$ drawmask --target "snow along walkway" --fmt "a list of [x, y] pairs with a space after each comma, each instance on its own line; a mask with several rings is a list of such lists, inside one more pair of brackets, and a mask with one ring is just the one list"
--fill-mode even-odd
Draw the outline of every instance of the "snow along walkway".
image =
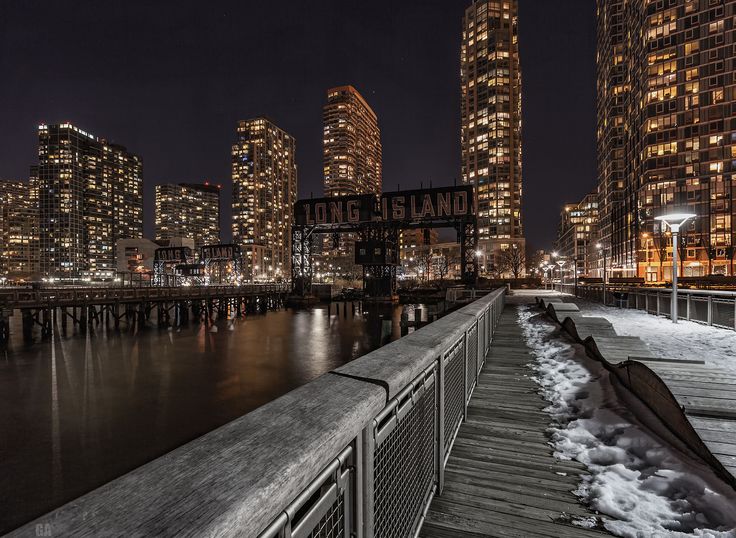
[[545, 408], [551, 404], [541, 396], [530, 364], [535, 359], [525, 342], [516, 306], [507, 305], [503, 312], [486, 361], [469, 405], [467, 420], [461, 425], [445, 470], [445, 486], [442, 494], [434, 497], [419, 535], [429, 538], [478, 538], [486, 536], [563, 537], [581, 538], [608, 534], [595, 514], [580, 502], [573, 493], [583, 480], [584, 465], [576, 461], [565, 461], [554, 457], [548, 431], [552, 418]]
[[588, 358], [584, 348], [563, 338], [553, 325], [534, 308], [522, 307], [518, 315], [526, 341], [536, 358], [537, 379], [547, 400], [552, 402], [548, 410], [556, 420], [551, 430], [555, 454], [562, 459], [570, 459], [584, 462], [590, 474], [584, 477], [575, 494], [604, 515], [604, 527], [617, 535], [628, 537], [661, 536], [704, 536], [733, 537], [736, 524], [736, 493], [716, 476], [707, 466], [672, 449], [638, 420], [643, 419], [648, 423], [655, 419], [646, 415], [651, 412], [634, 398], [628, 398], [625, 405], [621, 399], [627, 395], [614, 390], [609, 373], [600, 362]]
[[[651, 356], [676, 360], [670, 362], [637, 358], [656, 373], [666, 384], [685, 412], [690, 422], [708, 448], [732, 475], [736, 477], [736, 334], [730, 330], [706, 326], [690, 321], [679, 321], [677, 325], [665, 318], [656, 317], [641, 311], [609, 307], [564, 295], [565, 301], [574, 301], [585, 316], [601, 316], [609, 319], [618, 335], [640, 337], [648, 347]], [[626, 360], [627, 356], [605, 356], [611, 363]]]

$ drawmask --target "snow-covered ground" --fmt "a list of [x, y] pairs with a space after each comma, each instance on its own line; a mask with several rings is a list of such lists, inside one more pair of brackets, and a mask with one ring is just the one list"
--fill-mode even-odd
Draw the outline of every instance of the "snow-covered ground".
[[[551, 403], [548, 409], [554, 421], [550, 428], [551, 441], [558, 458], [577, 460], [585, 464], [589, 472], [575, 492], [585, 502], [600, 514], [604, 527], [616, 535], [634, 538], [656, 536], [689, 536], [736, 537], [736, 493], [706, 467], [673, 450], [641, 424], [618, 399], [610, 383], [607, 371], [586, 357], [582, 348], [554, 335], [554, 326], [536, 315], [536, 310], [526, 305], [519, 308], [519, 321], [536, 360], [532, 365], [537, 372], [536, 378], [546, 399]], [[583, 526], [595, 526], [598, 522], [591, 518], [576, 521]]]
[[736, 332], [728, 329], [713, 327], [689, 321], [680, 320], [674, 325], [669, 319], [648, 314], [643, 311], [610, 307], [588, 301], [577, 299], [576, 301], [584, 315], [601, 316], [609, 320], [618, 334], [624, 336], [640, 336], [660, 357], [704, 360], [706, 365], [736, 373]]

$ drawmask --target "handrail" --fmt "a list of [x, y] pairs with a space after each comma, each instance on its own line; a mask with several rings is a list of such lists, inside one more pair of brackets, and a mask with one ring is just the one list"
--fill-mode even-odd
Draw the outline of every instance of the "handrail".
[[[651, 314], [660, 315], [671, 318], [672, 288], [617, 285], [606, 285], [604, 298], [604, 287], [599, 284], [580, 285], [576, 286], [569, 284], [554, 284], [555, 289], [567, 293], [575, 294], [579, 297], [619, 307], [643, 310]], [[678, 289], [678, 318], [718, 327], [736, 330], [736, 292], [720, 290]]]
[[[625, 284], [620, 284], [610, 283], [605, 286], [609, 290], [624, 290], [628, 292], [645, 291], [650, 291], [667, 293], [672, 291], [672, 288], [668, 287], [638, 286], [633, 286]], [[736, 291], [700, 289], [686, 288], [678, 287], [678, 294], [713, 295], [713, 296], [736, 297]], [[578, 284], [578, 288], [601, 290], [603, 286], [600, 284]], [[562, 284], [556, 283], [555, 287], [561, 287], [567, 289], [573, 289], [575, 284]]]
[[505, 302], [504, 287], [412, 333], [327, 374], [107, 484], [16, 530], [11, 536], [26, 535], [39, 525], [49, 525], [54, 536], [101, 532], [112, 535], [164, 534], [215, 535], [235, 534], [266, 538], [280, 536], [305, 537], [321, 525], [331, 525], [335, 535], [365, 538], [388, 535], [416, 536], [433, 495], [443, 488], [445, 457], [467, 412], [467, 405]]

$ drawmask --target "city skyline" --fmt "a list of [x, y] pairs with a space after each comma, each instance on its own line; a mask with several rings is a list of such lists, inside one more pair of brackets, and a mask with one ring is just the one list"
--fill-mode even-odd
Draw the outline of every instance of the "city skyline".
[[[108, 81], [93, 81], [92, 87], [104, 86], [111, 96], [111, 111], [73, 94], [84, 72], [58, 77], [58, 91], [51, 101], [33, 89], [8, 116], [14, 135], [2, 145], [0, 177], [26, 177], [28, 165], [34, 151], [32, 136], [23, 136], [42, 121], [69, 121], [93, 132], [103, 132], [145, 159], [145, 236], [153, 236], [153, 193], [155, 184], [177, 181], [199, 181], [203, 176], [223, 185], [223, 199], [229, 198], [229, 160], [230, 130], [234, 121], [266, 114], [299, 141], [300, 197], [320, 194], [322, 181], [321, 106], [326, 88], [351, 83], [362, 93], [380, 118], [384, 150], [384, 190], [413, 188], [422, 184], [447, 185], [460, 180], [459, 57], [462, 15], [469, 2], [429, 3], [421, 6], [409, 4], [391, 8], [397, 23], [387, 23], [384, 5], [372, 6], [366, 13], [366, 29], [356, 28], [357, 35], [319, 36], [320, 18], [326, 12], [342, 21], [353, 17], [350, 7], [321, 6], [310, 13], [295, 5], [283, 24], [292, 24], [301, 17], [314, 22], [314, 32], [301, 32], [298, 38], [324, 52], [311, 59], [291, 52], [284, 57], [292, 75], [275, 74], [273, 70], [253, 68], [270, 90], [264, 91], [263, 84], [251, 84], [246, 93], [234, 91], [241, 82], [236, 78], [232, 89], [213, 90], [212, 83], [225, 75], [216, 65], [211, 83], [156, 87], [151, 98], [141, 95], [141, 84], [123, 81], [116, 74]], [[572, 124], [568, 132], [551, 142], [540, 135], [549, 123], [551, 97], [544, 92], [548, 80], [556, 75], [548, 59], [557, 55], [571, 62], [576, 71], [593, 71], [594, 10], [582, 2], [536, 8], [520, 0], [520, 42], [525, 91], [524, 98], [525, 234], [535, 246], [551, 245], [555, 232], [543, 222], [555, 218], [565, 200], [584, 195], [593, 179], [594, 151], [581, 151], [583, 158], [566, 155], [563, 148], [589, 144], [591, 136], [581, 136]], [[584, 84], [566, 89], [560, 83], [558, 92], [569, 92], [574, 108], [568, 121], [586, 127], [582, 131], [592, 134], [593, 114], [584, 112], [593, 101], [593, 78], [581, 76]], [[180, 64], [153, 74], [148, 63], [130, 56], [121, 69], [141, 68], [156, 80], [169, 75], [175, 79], [189, 76]], [[205, 17], [205, 31], [222, 30], [226, 42], [236, 10], [224, 8], [220, 18]], [[12, 83], [1, 90], [0, 96], [18, 99], [19, 84], [29, 76], [14, 63], [8, 66]], [[145, 25], [141, 40], [151, 42], [154, 57], [163, 53], [165, 45], [152, 34], [159, 21], [154, 7], [150, 22]], [[322, 65], [330, 43], [340, 37], [346, 46], [327, 67]], [[8, 18], [19, 28], [29, 23], [33, 9], [11, 11]], [[360, 44], [365, 32], [385, 27], [385, 38], [378, 42], [372, 37], [370, 50]], [[568, 195], [548, 190], [549, 174], [566, 181]], [[561, 40], [538, 28], [561, 23], [569, 30]], [[223, 241], [229, 237], [229, 208], [224, 203], [222, 218]], [[29, 38], [28, 66], [39, 61], [33, 38]], [[195, 55], [192, 72], [210, 73]], [[410, 21], [419, 32], [401, 32], [398, 26]], [[34, 19], [34, 24], [49, 27], [51, 16]], [[283, 52], [282, 46], [266, 55], [259, 64]], [[128, 104], [125, 87], [141, 99]], [[171, 129], [180, 134], [163, 141], [161, 135]], [[301, 83], [296, 87], [283, 84], [296, 76]], [[269, 21], [273, 15], [258, 8], [258, 15]], [[164, 88], [173, 98], [159, 103]], [[107, 14], [114, 29], [118, 23], [115, 15]], [[185, 99], [196, 97], [197, 110]], [[224, 63], [230, 53], [218, 49]], [[560, 198], [556, 203], [550, 203], [549, 196]], [[306, 75], [307, 66], [317, 68]]]

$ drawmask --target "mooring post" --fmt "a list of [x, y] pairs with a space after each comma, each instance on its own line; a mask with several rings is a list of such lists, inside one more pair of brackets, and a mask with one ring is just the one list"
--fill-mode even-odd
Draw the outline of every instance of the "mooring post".
[[86, 334], [87, 330], [88, 316], [88, 305], [83, 305], [80, 309], [79, 321], [78, 321], [81, 334]]
[[28, 309], [21, 309], [22, 318], [23, 334], [24, 341], [28, 342], [32, 341], [33, 335], [33, 317], [32, 312]]

